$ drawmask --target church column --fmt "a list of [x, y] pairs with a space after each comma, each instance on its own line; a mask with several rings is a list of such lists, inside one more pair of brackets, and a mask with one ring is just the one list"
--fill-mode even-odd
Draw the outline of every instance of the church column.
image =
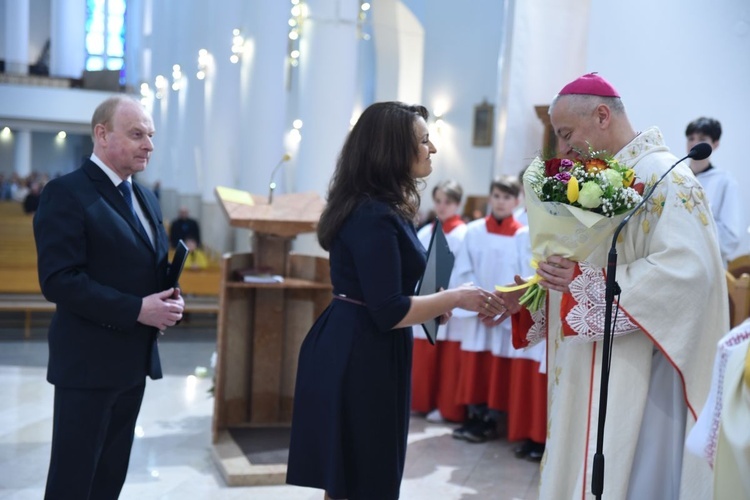
[[198, 171], [203, 162], [203, 80], [198, 78], [198, 53], [205, 43], [205, 39], [194, 35], [203, 29], [205, 9], [201, 8], [200, 0], [186, 0], [183, 8], [173, 13], [173, 25], [182, 27], [173, 34], [172, 42], [173, 50], [173, 60], [169, 70], [174, 72], [173, 64], [179, 64], [181, 76], [178, 81], [172, 80], [178, 86], [170, 92], [171, 103], [169, 113], [171, 140], [170, 164], [168, 169], [177, 193], [178, 208], [185, 206], [193, 217], [201, 221], [202, 211], [201, 188], [198, 182]]
[[[175, 219], [180, 207], [187, 207], [192, 217], [202, 221], [202, 176], [204, 132], [203, 81], [198, 78], [198, 50], [206, 46], [208, 36], [205, 32], [206, 23], [205, 14], [208, 10], [205, 0], [184, 0], [180, 9], [174, 10], [168, 3], [149, 0], [137, 0], [139, 16], [133, 23], [141, 32], [140, 53], [132, 56], [139, 58], [130, 63], [136, 68], [139, 79], [149, 85], [152, 96], [145, 99], [151, 109], [156, 131], [154, 156], [143, 178], [147, 184], [160, 183], [162, 188], [161, 206], [166, 220]], [[134, 79], [132, 84], [140, 86], [140, 82]], [[214, 248], [222, 252], [226, 248]], [[201, 225], [212, 225], [213, 221]]]
[[[248, 29], [242, 57], [241, 76], [241, 156], [238, 180], [238, 187], [256, 194], [267, 195], [270, 176], [273, 168], [281, 159], [284, 153], [284, 139], [288, 93], [285, 87], [290, 9], [291, 5], [289, 1], [278, 0], [273, 2], [257, 2], [250, 9], [247, 5], [243, 18]], [[283, 186], [284, 172], [277, 172], [276, 182], [279, 186], [277, 193], [286, 191]]]
[[295, 185], [297, 191], [315, 190], [324, 197], [339, 151], [350, 128], [356, 92], [358, 40], [356, 24], [360, 3], [356, 0], [312, 0], [306, 3], [310, 12], [304, 23], [300, 44], [300, 49], [298, 114], [303, 124], [301, 131], [302, 139], [295, 171]]
[[242, 138], [241, 133], [243, 125], [240, 121], [239, 105], [240, 99], [240, 72], [241, 58], [236, 64], [231, 62], [233, 35], [233, 29], [244, 29], [240, 24], [241, 2], [237, 0], [225, 0], [221, 9], [210, 7], [204, 10], [204, 27], [207, 37], [206, 49], [211, 58], [204, 83], [204, 119], [203, 123], [204, 143], [199, 174], [203, 201], [202, 222], [203, 239], [214, 244], [217, 249], [228, 249], [232, 247], [234, 238], [224, 214], [218, 205], [215, 194], [216, 186], [236, 187], [241, 158], [239, 152]]
[[425, 39], [424, 28], [414, 14], [399, 0], [383, 0], [373, 4], [372, 13], [376, 62], [377, 66], [375, 96], [375, 101], [395, 100], [410, 103], [422, 103], [423, 78], [424, 74], [424, 53]]
[[50, 31], [50, 76], [73, 78], [81, 78], [85, 65], [85, 57], [86, 51], [85, 42], [86, 2], [72, 2], [68, 0], [51, 0]]
[[29, 58], [29, 23], [30, 19], [29, 10], [29, 0], [13, 0], [15, 1], [5, 2], [5, 23], [4, 27], [5, 47], [5, 72], [9, 74], [17, 74], [24, 75], [28, 74]]
[[[357, 0], [312, 0], [306, 3], [309, 10], [303, 26], [300, 42], [298, 117], [302, 122], [300, 147], [294, 171], [295, 191], [302, 192], [314, 190], [324, 197], [341, 148], [349, 129], [356, 98], [358, 39], [356, 24], [360, 5]], [[321, 253], [314, 234], [298, 236], [294, 249], [303, 253]]]
[[[173, 99], [171, 87], [172, 43], [164, 43], [173, 36], [171, 17], [168, 6], [165, 2], [150, 2], [147, 9], [142, 10], [143, 41], [143, 53], [136, 56], [142, 57], [143, 81], [148, 84], [151, 93], [145, 100], [153, 119], [156, 132], [154, 139], [154, 150], [148, 167], [145, 172], [139, 175], [139, 180], [149, 186], [158, 181], [161, 186], [161, 204], [165, 219], [171, 219], [176, 215], [175, 180], [170, 169], [172, 162], [171, 153], [174, 143], [171, 130], [173, 126], [169, 112]], [[128, 49], [127, 55], [135, 55]]]
[[[145, 14], [145, 8], [151, 4], [151, 0], [128, 0], [125, 20], [126, 24], [125, 39], [125, 59], [124, 63], [125, 71], [125, 83], [126, 87], [134, 92], [138, 92], [140, 84], [144, 79], [142, 59], [144, 51], [144, 38], [146, 37]], [[148, 5], [143, 4], [148, 1]]]
[[24, 178], [31, 174], [32, 170], [31, 166], [32, 146], [31, 130], [22, 129], [14, 131], [14, 172]]

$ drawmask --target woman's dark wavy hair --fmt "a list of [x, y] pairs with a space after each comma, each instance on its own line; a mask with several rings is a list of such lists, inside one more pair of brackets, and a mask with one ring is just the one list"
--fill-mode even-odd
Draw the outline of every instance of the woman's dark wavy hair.
[[326, 250], [330, 250], [331, 243], [346, 219], [358, 205], [367, 199], [376, 199], [389, 204], [396, 212], [409, 220], [414, 220], [420, 203], [419, 182], [411, 174], [412, 165], [418, 153], [418, 139], [414, 128], [415, 120], [420, 116], [426, 120], [429, 114], [425, 107], [418, 105], [409, 105], [399, 102], [382, 102], [372, 104], [362, 114], [350, 132], [340, 153], [335, 170], [329, 185], [327, 203], [319, 221], [317, 234], [320, 245]]

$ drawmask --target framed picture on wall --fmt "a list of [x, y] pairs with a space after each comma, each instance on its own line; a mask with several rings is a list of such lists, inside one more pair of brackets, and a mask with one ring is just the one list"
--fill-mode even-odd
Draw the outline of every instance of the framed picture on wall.
[[480, 147], [487, 147], [492, 145], [493, 137], [494, 111], [494, 106], [485, 100], [480, 104], [474, 107], [473, 145]]

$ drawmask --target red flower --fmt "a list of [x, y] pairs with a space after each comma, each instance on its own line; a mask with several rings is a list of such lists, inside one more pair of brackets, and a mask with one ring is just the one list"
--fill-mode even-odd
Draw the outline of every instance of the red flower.
[[562, 159], [558, 158], [552, 158], [545, 161], [545, 177], [552, 177], [559, 173]]
[[641, 182], [637, 182], [639, 183], [634, 183], [631, 187], [640, 195], [642, 196], [645, 188], [645, 184]]

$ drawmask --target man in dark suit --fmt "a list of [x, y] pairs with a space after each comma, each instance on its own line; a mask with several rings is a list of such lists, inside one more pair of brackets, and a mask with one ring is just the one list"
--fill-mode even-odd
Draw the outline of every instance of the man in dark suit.
[[173, 248], [176, 248], [180, 239], [185, 240], [191, 239], [195, 241], [198, 248], [202, 248], [200, 233], [200, 229], [198, 223], [195, 219], [189, 217], [189, 210], [185, 207], [180, 208], [178, 218], [173, 221], [170, 226], [170, 243]]
[[145, 387], [145, 377], [162, 378], [156, 337], [181, 319], [184, 303], [178, 289], [165, 289], [168, 245], [159, 204], [151, 192], [132, 182], [132, 175], [145, 169], [153, 149], [154, 123], [139, 102], [123, 95], [109, 98], [97, 107], [92, 119], [93, 155], [77, 170], [47, 183], [34, 219], [40, 284], [45, 297], [58, 306], [49, 328], [48, 381], [55, 386], [52, 447], [45, 499], [116, 499], [125, 481], [135, 427]]

